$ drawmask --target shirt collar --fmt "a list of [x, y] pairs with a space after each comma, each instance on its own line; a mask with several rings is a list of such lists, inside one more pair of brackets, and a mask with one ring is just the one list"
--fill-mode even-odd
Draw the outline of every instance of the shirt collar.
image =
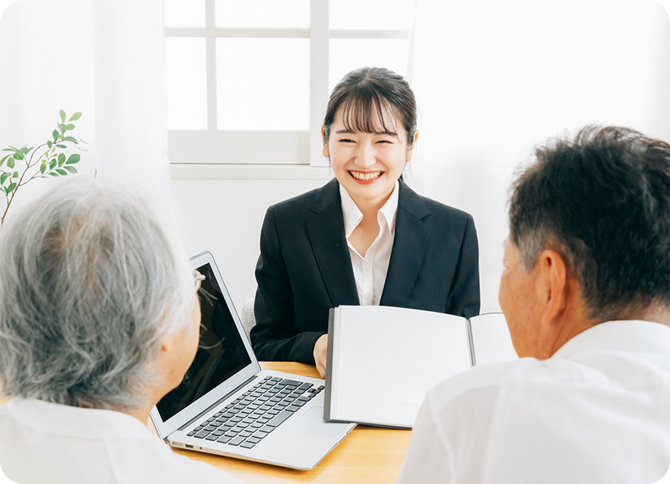
[[670, 327], [659, 323], [637, 320], [627, 320], [625, 321], [611, 321], [598, 324], [582, 332], [565, 343], [553, 356], [569, 359], [585, 350], [593, 350], [653, 353], [667, 354], [670, 348]]
[[21, 424], [39, 430], [55, 434], [85, 439], [156, 438], [147, 427], [134, 417], [117, 411], [74, 407], [52, 403], [34, 399], [13, 398], [10, 402], [3, 406], [6, 413]]
[[[343, 215], [345, 230], [345, 237], [348, 239], [353, 231], [361, 221], [363, 217], [362, 213], [357, 206], [345, 188], [340, 184], [339, 186]], [[386, 202], [381, 208], [378, 213], [378, 221], [380, 213], [384, 218], [391, 234], [394, 234], [399, 197], [399, 184], [396, 180], [392, 194]]]
[[380, 210], [380, 212], [385, 218], [391, 234], [394, 234], [395, 230], [395, 226], [397, 210], [399, 201], [399, 184], [396, 180], [394, 187], [394, 189], [391, 195], [387, 201]]

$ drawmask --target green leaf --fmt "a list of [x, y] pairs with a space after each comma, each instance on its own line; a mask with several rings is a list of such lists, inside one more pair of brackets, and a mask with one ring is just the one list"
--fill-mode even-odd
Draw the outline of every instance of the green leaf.
[[15, 171], [12, 176], [14, 178], [19, 178], [19, 173], [16, 171]]
[[8, 167], [13, 169], [15, 166], [15, 162], [14, 158], [9, 158], [7, 161], [7, 165]]
[[54, 143], [55, 142], [58, 140], [59, 134], [58, 130], [54, 130], [52, 133]]
[[24, 154], [20, 151], [18, 151], [14, 153], [13, 158], [16, 160], [22, 160], [25, 158]]
[[79, 173], [78, 172], [75, 167], [69, 166], [64, 166], [63, 168], [73, 174]]
[[20, 149], [20, 151], [25, 155], [29, 153], [33, 148], [29, 148], [26, 146]]
[[68, 147], [64, 145], [59, 145], [61, 144], [55, 146], [58, 146], [56, 147], [61, 149], [65, 149]]
[[65, 141], [77, 143], [77, 141], [74, 137], [68, 136], [63, 139], [63, 141]]
[[17, 183], [14, 182], [10, 184], [8, 188], [8, 193], [13, 191], [17, 186]]
[[51, 149], [53, 143], [51, 142], [53, 141], [48, 141], [47, 144], [48, 148]]
[[62, 110], [60, 110], [60, 117], [61, 121], [65, 122], [66, 115], [64, 111]]
[[75, 164], [79, 162], [81, 157], [80, 156], [79, 154], [72, 154], [68, 159], [66, 163], [64, 164], [68, 165]]
[[50, 160], [49, 165], [49, 169], [52, 170], [56, 167], [57, 163], [57, 161], [54, 157], [54, 159]]
[[4, 184], [4, 183], [9, 176], [9, 173], [5, 172], [0, 175], [0, 185]]
[[48, 175], [55, 177], [58, 177], [59, 175], [57, 173], [53, 172], [49, 172]]
[[62, 153], [61, 152], [58, 156], [58, 166], [60, 167], [65, 163], [66, 159], [65, 155]]
[[71, 130], [75, 129], [75, 125], [73, 124], [67, 124], [65, 127], [66, 130]]
[[1, 159], [0, 160], [0, 166], [2, 166], [6, 159], [11, 157], [13, 155], [9, 154], [11, 155], [7, 155]]
[[60, 168], [56, 169], [56, 172], [63, 176], [67, 175], [67, 172], [64, 170]]
[[80, 112], [76, 112], [76, 113], [72, 115], [72, 117], [67, 121], [75, 121], [79, 119], [82, 115], [82, 113]]
[[64, 133], [66, 129], [65, 124], [61, 123], [58, 124], [61, 135], [62, 134]]
[[43, 174], [46, 170], [46, 165], [47, 164], [43, 163], [40, 168], [40, 173]]

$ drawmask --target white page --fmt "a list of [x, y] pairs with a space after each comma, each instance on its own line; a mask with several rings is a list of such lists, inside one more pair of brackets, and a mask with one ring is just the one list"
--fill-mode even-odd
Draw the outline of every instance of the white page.
[[519, 359], [513, 347], [511, 336], [503, 313], [490, 313], [470, 318], [471, 328], [473, 340], [476, 365], [509, 361]]
[[333, 366], [332, 381], [331, 419], [403, 427], [412, 427], [418, 411], [428, 390], [442, 380], [471, 367], [467, 321], [463, 318], [439, 313], [381, 306], [342, 306], [336, 310], [333, 348], [335, 357]]

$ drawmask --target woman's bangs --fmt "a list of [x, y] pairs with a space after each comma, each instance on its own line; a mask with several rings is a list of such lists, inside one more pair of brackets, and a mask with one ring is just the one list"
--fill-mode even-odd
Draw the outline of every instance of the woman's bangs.
[[341, 106], [342, 114], [342, 121], [346, 130], [353, 132], [378, 133], [385, 133], [397, 136], [394, 110], [391, 104], [384, 99], [380, 99], [370, 96], [368, 97], [356, 97], [348, 100]]

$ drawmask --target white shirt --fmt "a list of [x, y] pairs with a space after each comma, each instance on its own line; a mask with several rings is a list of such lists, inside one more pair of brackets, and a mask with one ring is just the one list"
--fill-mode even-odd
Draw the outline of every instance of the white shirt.
[[355, 281], [359, 299], [359, 304], [363, 306], [379, 305], [384, 286], [389, 264], [394, 240], [396, 216], [398, 204], [399, 183], [396, 181], [392, 194], [378, 212], [377, 219], [380, 230], [378, 235], [363, 257], [354, 247], [350, 240], [350, 236], [363, 219], [363, 215], [347, 191], [340, 184], [340, 191], [346, 238], [352, 263]]
[[176, 454], [143, 424], [134, 417], [116, 411], [77, 408], [40, 401], [15, 398], [7, 404], [0, 407], [0, 466], [9, 479], [20, 484], [135, 484], [168, 484], [203, 483], [232, 484], [238, 481], [212, 466]]
[[571, 339], [550, 358], [543, 361], [528, 357], [507, 363], [478, 366], [441, 383], [429, 392], [417, 418], [406, 456], [397, 483], [574, 484], [648, 484], [659, 481], [670, 465], [670, 327], [643, 321], [618, 321], [599, 324]]

